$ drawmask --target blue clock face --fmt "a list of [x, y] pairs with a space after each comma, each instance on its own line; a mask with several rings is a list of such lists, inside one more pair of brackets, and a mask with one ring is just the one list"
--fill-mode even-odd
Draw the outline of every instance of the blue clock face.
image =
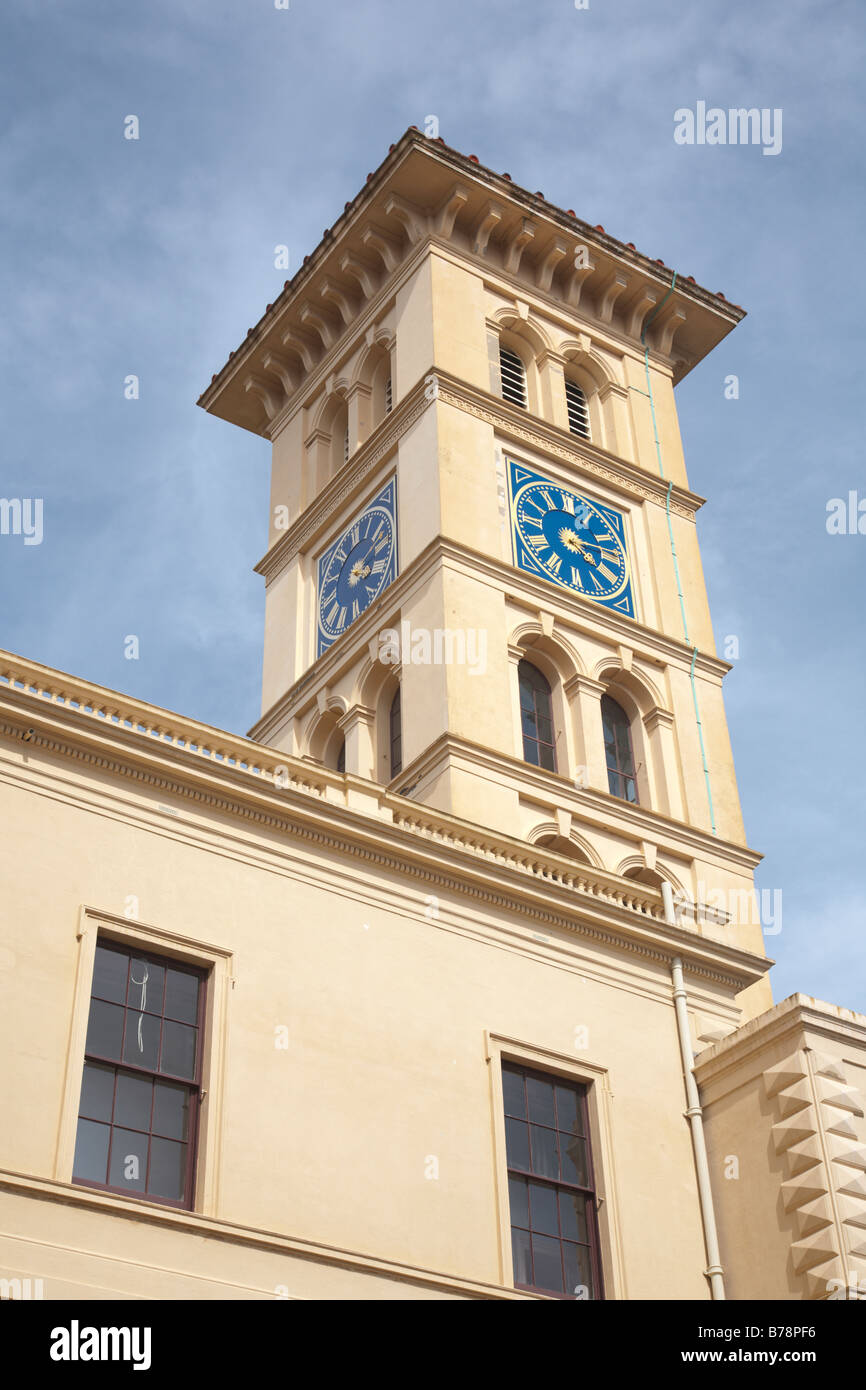
[[523, 569], [634, 618], [630, 568], [622, 515], [615, 509], [568, 490], [509, 460], [509, 477], [515, 565]]
[[395, 578], [397, 558], [396, 535], [396, 484], [393, 478], [340, 537], [320, 558], [318, 564], [318, 633], [317, 656], [321, 655], [369, 606]]

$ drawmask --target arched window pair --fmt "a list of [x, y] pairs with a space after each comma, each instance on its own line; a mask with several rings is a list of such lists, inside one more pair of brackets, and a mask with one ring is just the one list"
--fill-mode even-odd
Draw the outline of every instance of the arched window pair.
[[[518, 665], [518, 676], [524, 760], [528, 763], [555, 772], [557, 768], [551, 686], [542, 672], [525, 658]], [[630, 722], [626, 713], [612, 697], [605, 695], [601, 701], [602, 726], [610, 794], [633, 803], [638, 801]]]
[[[523, 409], [528, 408], [528, 399], [525, 364], [517, 352], [501, 342], [499, 352], [501, 391], [503, 399]], [[565, 399], [570, 432], [585, 439], [591, 438], [589, 413], [585, 394], [581, 386], [571, 377], [565, 376]]]
[[[388, 707], [387, 720], [386, 756], [389, 780], [397, 776], [402, 769], [402, 730], [401, 707], [401, 691], [398, 685]], [[346, 770], [346, 752], [345, 737], [332, 749], [333, 764], [328, 760], [338, 773], [344, 774]]]

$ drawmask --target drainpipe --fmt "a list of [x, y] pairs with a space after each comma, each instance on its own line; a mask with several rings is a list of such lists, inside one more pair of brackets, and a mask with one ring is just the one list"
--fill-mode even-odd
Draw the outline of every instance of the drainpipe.
[[[693, 1071], [693, 1061], [682, 960], [676, 955], [671, 968], [675, 1008], [687, 1103], [686, 1115], [690, 1124], [706, 1251], [708, 1263], [705, 1273], [710, 1282], [711, 1296], [714, 1301], [725, 1301], [725, 1294], [717, 1231], [703, 1125], [703, 1115], [698, 1088]], [[676, 924], [671, 885], [663, 880], [662, 889], [666, 920], [672, 924]]]

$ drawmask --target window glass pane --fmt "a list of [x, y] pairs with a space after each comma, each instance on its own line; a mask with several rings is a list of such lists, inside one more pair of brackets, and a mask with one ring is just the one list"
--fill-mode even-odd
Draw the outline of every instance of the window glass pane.
[[167, 972], [165, 1002], [165, 1013], [167, 1017], [191, 1024], [197, 1021], [199, 986], [199, 978], [187, 972], [168, 968]]
[[142, 959], [133, 957], [131, 961], [129, 983], [128, 1006], [138, 1011], [144, 1011], [158, 1014], [162, 1013], [165, 977], [165, 968]]
[[124, 1010], [117, 1005], [91, 1000], [85, 1049], [87, 1053], [112, 1058], [120, 1059], [123, 1027]]
[[538, 737], [540, 741], [553, 744], [553, 728], [551, 718], [546, 715], [538, 711], [537, 716]]
[[108, 949], [97, 944], [95, 955], [92, 995], [103, 999], [121, 1004], [125, 1002], [128, 964], [128, 956], [124, 953]]
[[117, 1087], [114, 1117], [115, 1123], [134, 1129], [148, 1131], [150, 1127], [153, 1083], [147, 1078], [120, 1072], [117, 1078]]
[[124, 1045], [123, 1060], [145, 1069], [156, 1070], [161, 1022], [160, 1018], [152, 1014], [129, 1010], [127, 1014], [126, 1035]]
[[155, 1084], [152, 1130], [154, 1134], [184, 1141], [188, 1135], [189, 1094], [187, 1088], [160, 1081]]
[[529, 1222], [528, 1186], [525, 1180], [509, 1176], [509, 1193], [510, 1215], [511, 1224], [516, 1226], [529, 1227]]
[[557, 1127], [562, 1131], [577, 1133], [582, 1133], [582, 1123], [580, 1119], [580, 1108], [578, 1095], [573, 1089], [560, 1085], [556, 1085]]
[[162, 1053], [159, 1071], [192, 1079], [194, 1075], [197, 1029], [167, 1019], [163, 1025]]
[[534, 709], [522, 709], [522, 727], [524, 736], [531, 738], [537, 737], [537, 723]]
[[534, 1283], [536, 1287], [553, 1292], [564, 1293], [563, 1282], [561, 1247], [558, 1240], [546, 1236], [532, 1235], [532, 1244], [534, 1271]]
[[105, 1183], [107, 1165], [110, 1129], [108, 1125], [95, 1123], [86, 1119], [79, 1119], [77, 1132], [73, 1171], [73, 1177], [100, 1183]]
[[577, 1245], [566, 1242], [564, 1246], [564, 1257], [567, 1292], [574, 1297], [594, 1299], [595, 1295], [589, 1246]]
[[547, 745], [540, 745], [540, 756], [538, 765], [547, 770], [556, 771], [555, 762], [555, 756], [553, 748]]
[[559, 1177], [559, 1169], [556, 1150], [556, 1131], [534, 1125], [530, 1126], [531, 1136], [532, 1171], [542, 1176], [549, 1177], [555, 1179]]
[[605, 751], [608, 763], [616, 765], [616, 757], [615, 738], [613, 725], [603, 705], [603, 735]]
[[594, 1298], [599, 1296], [593, 1282], [593, 1253], [597, 1239], [590, 1186], [590, 1150], [586, 1131], [585, 1086], [551, 1075], [539, 1074], [510, 1062], [501, 1064], [505, 1108], [510, 1220], [516, 1284], [571, 1298]]
[[187, 1145], [160, 1138], [153, 1138], [151, 1142], [151, 1155], [148, 1193], [175, 1200], [182, 1200], [184, 1195], [184, 1175], [187, 1149]]
[[531, 1076], [527, 1076], [527, 1091], [530, 1121], [555, 1127], [554, 1094], [553, 1086], [549, 1081]]
[[583, 1194], [571, 1193], [560, 1189], [559, 1198], [560, 1217], [562, 1236], [568, 1239], [585, 1242], [589, 1241], [588, 1228], [586, 1210], [588, 1200]]
[[82, 1084], [81, 1099], [79, 1108], [80, 1114], [94, 1120], [110, 1122], [113, 1102], [115, 1072], [113, 1068], [98, 1066], [91, 1063], [85, 1063]]
[[617, 745], [619, 764], [622, 771], [629, 775], [633, 774], [633, 767], [629, 724], [623, 720], [617, 727]]
[[529, 1187], [531, 1218], [531, 1226], [534, 1231], [558, 1237], [559, 1231], [556, 1189], [542, 1184], [530, 1183]]
[[503, 1066], [503, 1080], [504, 1106], [506, 1115], [510, 1115], [525, 1118], [526, 1113], [523, 1075]]
[[543, 766], [539, 746], [536, 742], [530, 739], [524, 739], [524, 761], [534, 766]]
[[115, 1187], [132, 1191], [144, 1191], [146, 1181], [148, 1136], [130, 1130], [115, 1127], [112, 1134], [111, 1154], [109, 1172], [109, 1185]]
[[529, 1159], [529, 1148], [527, 1127], [525, 1123], [512, 1118], [506, 1118], [506, 1137], [507, 1159], [509, 1167], [528, 1170], [530, 1166]]
[[531, 1285], [533, 1283], [530, 1238], [528, 1231], [518, 1230], [512, 1230], [512, 1247], [515, 1284]]
[[561, 1173], [563, 1181], [583, 1186], [588, 1186], [588, 1170], [585, 1139], [576, 1136], [560, 1134], [560, 1143]]

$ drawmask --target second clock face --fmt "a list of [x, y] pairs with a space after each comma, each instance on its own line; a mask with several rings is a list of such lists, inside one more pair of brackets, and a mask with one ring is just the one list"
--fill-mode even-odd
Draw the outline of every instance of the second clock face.
[[393, 580], [396, 574], [396, 543], [395, 482], [393, 478], [378, 495], [318, 560], [318, 630], [317, 657], [321, 655], [365, 610]]
[[517, 566], [629, 616], [634, 617], [630, 570], [622, 515], [615, 509], [568, 490], [509, 460], [513, 542]]

